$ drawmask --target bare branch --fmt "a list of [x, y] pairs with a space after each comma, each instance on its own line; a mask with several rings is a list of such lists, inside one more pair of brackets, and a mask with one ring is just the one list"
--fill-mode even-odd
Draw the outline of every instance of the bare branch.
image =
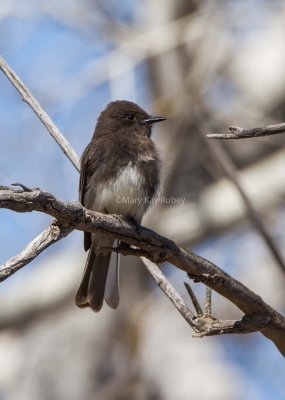
[[208, 134], [207, 135], [208, 138], [223, 139], [243, 139], [257, 137], [268, 136], [283, 133], [285, 132], [285, 123], [279, 123], [281, 124], [267, 125], [269, 126], [260, 127], [249, 129], [233, 126], [228, 127], [228, 132], [219, 134], [218, 133]]
[[[143, 257], [140, 257], [147, 269], [154, 279], [157, 284], [174, 305], [179, 312], [196, 333], [195, 337], [200, 337], [218, 335], [232, 333], [250, 333], [259, 330], [263, 325], [249, 318], [245, 318], [239, 321], [231, 320], [219, 320], [211, 316], [210, 309], [205, 307], [205, 311], [200, 314], [201, 308], [194, 293], [189, 285], [187, 285], [191, 292], [197, 302], [199, 313], [197, 317], [186, 304], [161, 271], [158, 266], [149, 260]], [[211, 290], [207, 288], [207, 301], [209, 301], [209, 294]]]
[[145, 257], [140, 257], [145, 266], [156, 282], [157, 284], [170, 300], [176, 308], [193, 329], [195, 332], [199, 332], [199, 328], [198, 330], [195, 323], [195, 318], [194, 314], [186, 304], [181, 297], [168, 281], [161, 271], [158, 266]]
[[[156, 263], [160, 263], [166, 261], [185, 271], [197, 281], [205, 284], [232, 302], [245, 313], [249, 321], [258, 321], [258, 328], [265, 336], [273, 341], [284, 356], [285, 354], [285, 318], [267, 304], [257, 295], [209, 261], [192, 252], [178, 246], [172, 241], [142, 226], [139, 234], [135, 226], [129, 223], [120, 216], [103, 214], [85, 209], [79, 202], [63, 202], [55, 198], [52, 194], [36, 189], [29, 191], [19, 191], [11, 188], [0, 190], [0, 207], [20, 212], [41, 211], [54, 217], [61, 223], [66, 223], [71, 227], [82, 231], [95, 232], [102, 232], [142, 250], [147, 253], [147, 258]], [[242, 329], [249, 331], [256, 330], [256, 323], [250, 322], [250, 329], [242, 323]]]
[[0, 267], [0, 282], [3, 281], [28, 264], [32, 261], [43, 251], [51, 245], [56, 242], [68, 235], [74, 229], [65, 224], [60, 224], [55, 220], [52, 224], [32, 241], [28, 244], [26, 248], [22, 250], [19, 254], [13, 257], [2, 265]]
[[191, 287], [187, 282], [184, 282], [184, 284], [191, 299], [197, 314], [199, 317], [203, 315], [203, 311], [194, 292]]
[[41, 121], [69, 159], [75, 167], [79, 172], [80, 166], [78, 156], [74, 150], [57, 127], [53, 122], [49, 116], [43, 109], [26, 86], [24, 84], [17, 75], [6, 62], [3, 57], [0, 57], [0, 68], [8, 78], [13, 85], [18, 91], [21, 95], [24, 101], [30, 106]]
[[204, 311], [204, 315], [211, 316], [212, 314], [212, 290], [210, 288], [206, 287], [206, 298]]
[[233, 163], [226, 151], [222, 148], [220, 143], [216, 143], [212, 142], [210, 146], [213, 154], [222, 167], [226, 174], [232, 181], [236, 187], [240, 194], [246, 206], [248, 215], [251, 220], [263, 239], [275, 260], [283, 274], [285, 273], [285, 266], [283, 258], [277, 246], [268, 231], [267, 227], [260, 217], [260, 216], [254, 205], [248, 196], [244, 189], [239, 176], [238, 171], [236, 167]]

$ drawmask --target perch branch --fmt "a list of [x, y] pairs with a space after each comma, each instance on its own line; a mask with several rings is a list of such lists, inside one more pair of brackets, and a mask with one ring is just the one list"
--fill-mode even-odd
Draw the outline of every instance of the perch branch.
[[222, 134], [217, 133], [207, 134], [207, 137], [213, 139], [240, 139], [253, 138], [257, 137], [268, 136], [283, 133], [285, 132], [285, 123], [279, 123], [281, 124], [267, 125], [269, 126], [260, 127], [249, 129], [233, 126], [228, 127], [227, 133], [220, 133]]
[[[285, 356], [285, 318], [269, 306], [256, 294], [209, 261], [177, 245], [172, 241], [142, 226], [140, 235], [137, 231], [136, 227], [126, 221], [120, 216], [103, 214], [85, 209], [79, 202], [65, 202], [58, 200], [51, 194], [37, 189], [20, 191], [13, 188], [8, 189], [4, 187], [0, 192], [0, 208], [4, 208], [19, 212], [39, 211], [50, 215], [58, 220], [59, 224], [63, 223], [74, 229], [91, 232], [103, 232], [112, 237], [134, 246], [146, 253], [149, 260], [155, 263], [168, 262], [187, 273], [197, 281], [205, 284], [229, 300], [242, 310], [250, 324], [250, 329], [245, 327], [243, 322], [234, 322], [238, 325], [242, 324], [244, 329], [248, 331], [256, 330], [258, 325], [258, 330], [274, 342], [281, 353]], [[227, 327], [229, 333], [233, 329], [233, 325]]]

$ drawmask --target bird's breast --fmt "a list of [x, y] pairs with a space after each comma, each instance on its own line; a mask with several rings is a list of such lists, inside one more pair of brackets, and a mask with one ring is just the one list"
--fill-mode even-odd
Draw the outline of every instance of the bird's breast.
[[107, 180], [96, 188], [96, 193], [94, 193], [94, 205], [93, 209], [111, 214], [118, 214], [127, 217], [132, 217], [140, 222], [148, 206], [147, 191], [147, 183], [144, 175], [138, 167], [138, 166], [131, 162], [129, 162], [126, 166], [119, 169], [114, 177]]

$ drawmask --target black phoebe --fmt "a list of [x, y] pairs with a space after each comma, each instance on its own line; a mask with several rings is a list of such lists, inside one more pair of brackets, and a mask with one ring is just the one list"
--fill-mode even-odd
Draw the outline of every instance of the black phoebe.
[[[160, 161], [154, 144], [151, 138], [151, 132], [152, 124], [167, 119], [162, 117], [154, 117], [149, 115], [137, 105], [128, 101], [116, 101], [108, 104], [106, 108], [99, 116], [93, 137], [83, 153], [81, 160], [80, 184], [79, 188], [80, 202], [88, 209], [104, 213], [121, 215], [139, 225], [153, 198], [159, 186], [160, 178]], [[76, 295], [76, 304], [80, 307], [89, 307], [97, 312], [102, 308], [104, 297], [107, 304], [115, 309], [119, 303], [118, 272], [118, 257], [111, 256], [111, 251], [105, 249], [113, 246], [114, 240], [103, 234], [92, 234], [84, 231], [84, 249], [89, 252], [82, 280]]]

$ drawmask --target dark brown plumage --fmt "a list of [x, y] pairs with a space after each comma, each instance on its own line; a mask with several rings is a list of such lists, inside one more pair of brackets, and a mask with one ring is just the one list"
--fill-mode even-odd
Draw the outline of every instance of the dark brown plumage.
[[[136, 104], [126, 101], [117, 101], [109, 104], [99, 117], [97, 123], [93, 137], [82, 155], [79, 192], [81, 202], [86, 208], [105, 213], [120, 214], [140, 224], [141, 220], [149, 205], [149, 201], [155, 194], [159, 185], [159, 177], [160, 163], [155, 146], [151, 139], [151, 127], [153, 123], [166, 119], [161, 117], [151, 117]], [[76, 294], [76, 303], [80, 308], [89, 306], [95, 311], [100, 311], [104, 298], [110, 307], [116, 308], [119, 302], [118, 283], [118, 263], [116, 259], [109, 271], [111, 252], [103, 247], [112, 247], [113, 240], [102, 234], [92, 234], [84, 232], [84, 247], [89, 253], [82, 281]]]

